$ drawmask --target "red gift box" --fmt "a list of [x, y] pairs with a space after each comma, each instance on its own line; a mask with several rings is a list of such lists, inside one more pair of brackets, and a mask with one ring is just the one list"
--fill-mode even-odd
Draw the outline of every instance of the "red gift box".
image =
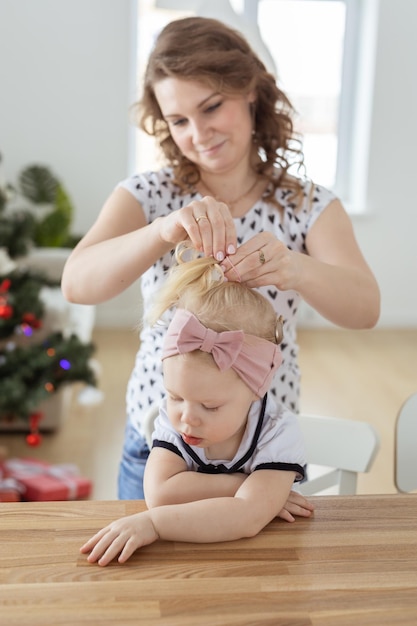
[[78, 468], [73, 464], [52, 465], [40, 460], [29, 458], [13, 458], [4, 461], [3, 469], [7, 477], [15, 479], [23, 488], [22, 499], [29, 501], [48, 501], [73, 500], [88, 497], [91, 492], [92, 484], [90, 480], [79, 475]]
[[19, 502], [21, 499], [21, 494], [24, 489], [22, 485], [12, 478], [1, 478], [0, 474], [0, 502]]

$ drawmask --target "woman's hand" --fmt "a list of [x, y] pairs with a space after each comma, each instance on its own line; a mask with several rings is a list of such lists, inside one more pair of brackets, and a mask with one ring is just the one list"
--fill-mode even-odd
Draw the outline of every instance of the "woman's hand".
[[313, 513], [314, 509], [314, 505], [298, 492], [291, 491], [285, 505], [279, 513], [278, 517], [286, 521], [291, 522], [296, 521], [294, 516], [309, 517]]
[[272, 234], [268, 232], [263, 232], [256, 235], [238, 248], [236, 254], [226, 258], [221, 264], [227, 279], [231, 281], [238, 281], [244, 283], [251, 288], [269, 285], [273, 285], [282, 290], [296, 289], [301, 271], [301, 265], [300, 254], [289, 250], [285, 244], [280, 241]]
[[186, 239], [190, 239], [194, 247], [204, 253], [205, 256], [214, 256], [220, 263], [228, 254], [234, 254], [237, 246], [236, 232], [232, 216], [226, 204], [217, 201], [211, 197], [207, 196], [200, 200], [196, 200], [181, 209], [174, 211], [165, 217], [159, 218], [160, 238], [164, 241], [175, 245]]
[[372, 328], [377, 323], [380, 311], [380, 295], [378, 285], [357, 244], [349, 217], [339, 201], [333, 200], [317, 219], [307, 234], [305, 242], [306, 254], [291, 250], [271, 233], [264, 232], [254, 236], [251, 240], [241, 245], [235, 254], [226, 258], [222, 264], [227, 280], [244, 282], [250, 288], [272, 285], [281, 291], [293, 290], [298, 292], [305, 301], [322, 316], [334, 324], [345, 328], [356, 329]]
[[111, 561], [119, 555], [118, 562], [123, 563], [139, 548], [152, 543], [159, 538], [148, 511], [128, 516], [115, 521], [97, 533], [80, 548], [81, 553], [91, 552], [87, 559], [91, 564], [97, 562], [101, 566], [105, 566]]

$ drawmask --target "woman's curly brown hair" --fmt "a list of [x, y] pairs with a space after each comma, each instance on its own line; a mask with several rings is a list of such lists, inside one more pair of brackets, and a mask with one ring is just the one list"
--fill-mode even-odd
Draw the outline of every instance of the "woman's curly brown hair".
[[173, 140], [162, 114], [155, 95], [154, 84], [167, 77], [174, 77], [206, 84], [224, 95], [245, 95], [252, 91], [256, 92], [256, 100], [253, 105], [254, 139], [260, 158], [256, 166], [257, 173], [270, 182], [263, 198], [275, 204], [274, 196], [276, 188], [284, 183], [296, 193], [300, 190], [297, 179], [289, 175], [290, 165], [302, 168], [304, 159], [300, 142], [294, 131], [292, 117], [295, 111], [288, 98], [278, 87], [274, 76], [269, 72], [241, 34], [217, 20], [199, 17], [191, 17], [170, 22], [160, 33], [149, 58], [144, 78], [143, 94], [137, 105], [139, 127], [156, 138], [166, 159], [174, 170], [174, 181], [184, 193], [200, 181], [199, 168], [182, 154]]

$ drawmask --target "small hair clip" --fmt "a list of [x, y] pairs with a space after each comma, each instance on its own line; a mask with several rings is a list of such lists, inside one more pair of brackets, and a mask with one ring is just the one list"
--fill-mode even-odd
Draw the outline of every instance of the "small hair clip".
[[279, 345], [282, 341], [284, 337], [284, 328], [283, 330], [284, 319], [282, 315], [278, 316], [280, 317], [277, 317], [275, 328], [275, 340], [277, 345]]
[[216, 264], [212, 267], [211, 272], [211, 279], [215, 282], [224, 282], [225, 280], [224, 272], [219, 264]]
[[183, 263], [191, 261], [201, 256], [197, 250], [193, 246], [192, 242], [188, 239], [178, 243], [175, 252], [175, 256], [177, 263]]

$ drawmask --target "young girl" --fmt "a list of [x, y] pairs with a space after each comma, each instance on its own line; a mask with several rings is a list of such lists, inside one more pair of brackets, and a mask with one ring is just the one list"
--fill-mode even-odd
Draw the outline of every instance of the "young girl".
[[291, 522], [292, 516], [282, 512], [294, 482], [303, 479], [305, 462], [303, 443], [296, 416], [267, 395], [274, 374], [283, 359], [278, 345], [282, 338], [282, 324], [270, 303], [258, 292], [242, 284], [225, 280], [223, 270], [211, 256], [183, 262], [184, 247], [178, 257], [179, 264], [172, 270], [153, 309], [153, 322], [175, 305], [176, 311], [166, 331], [161, 355], [166, 395], [155, 423], [152, 448], [145, 470], [145, 498], [149, 510], [116, 521], [93, 536], [80, 550], [84, 553], [90, 552], [88, 561], [106, 565], [117, 556], [120, 563], [125, 562], [136, 549], [159, 539], [196, 542], [218, 542], [256, 535], [278, 514]]

